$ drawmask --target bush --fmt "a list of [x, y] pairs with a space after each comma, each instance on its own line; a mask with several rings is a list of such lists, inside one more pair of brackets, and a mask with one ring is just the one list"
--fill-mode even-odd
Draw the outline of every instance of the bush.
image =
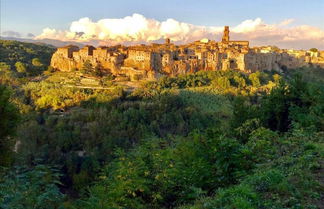
[[233, 209], [235, 208], [240, 209], [255, 209], [259, 208], [258, 205], [258, 196], [256, 192], [248, 185], [241, 185], [237, 186], [231, 187], [227, 189], [222, 189], [218, 191], [216, 195], [216, 199], [210, 202], [206, 208], [216, 208]]
[[10, 98], [10, 93], [8, 89], [4, 86], [0, 85], [0, 118], [1, 116], [0, 123], [0, 166], [8, 166], [11, 164], [12, 160], [13, 151], [15, 142], [11, 137], [15, 132], [16, 127], [18, 123], [19, 117], [18, 111], [15, 106], [11, 103]]
[[194, 133], [188, 137], [183, 139], [179, 138], [169, 142], [165, 140], [157, 139], [152, 140], [145, 143], [128, 154], [120, 152], [117, 159], [105, 168], [101, 178], [95, 186], [91, 187], [89, 199], [85, 200], [86, 208], [93, 203], [93, 199], [108, 207], [130, 207], [134, 208], [153, 207], [172, 207], [178, 204], [192, 201], [206, 194], [213, 189], [223, 186], [227, 186], [235, 183], [245, 172], [249, 170], [251, 165], [243, 148], [236, 140], [214, 136], [210, 133], [208, 138], [197, 133]]
[[12, 208], [19, 209], [42, 209], [46, 208], [51, 209], [56, 209], [62, 204], [64, 196], [59, 190], [57, 186], [59, 183], [59, 178], [60, 176], [55, 169], [49, 167], [44, 165], [37, 165], [35, 168], [31, 169], [22, 168], [18, 167], [12, 170], [7, 172], [1, 179], [0, 184], [0, 207], [6, 209]]

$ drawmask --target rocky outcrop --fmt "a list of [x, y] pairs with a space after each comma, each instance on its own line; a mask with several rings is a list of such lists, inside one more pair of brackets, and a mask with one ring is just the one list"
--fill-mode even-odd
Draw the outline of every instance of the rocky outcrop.
[[303, 51], [300, 51], [300, 54], [290, 54], [286, 51], [282, 52], [271, 52], [263, 53], [251, 51], [244, 56], [245, 70], [249, 72], [254, 72], [260, 70], [274, 70], [278, 71], [302, 67], [315, 66], [324, 67], [324, 57], [313, 57]]

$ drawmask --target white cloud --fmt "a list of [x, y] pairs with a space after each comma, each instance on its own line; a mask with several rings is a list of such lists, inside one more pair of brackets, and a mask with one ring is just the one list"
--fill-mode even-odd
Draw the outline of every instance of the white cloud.
[[242, 22], [242, 23], [237, 26], [233, 28], [233, 31], [237, 33], [245, 33], [255, 31], [258, 29], [263, 29], [261, 28], [266, 27], [268, 26], [264, 24], [261, 18], [257, 18], [254, 20], [246, 20]]
[[[182, 22], [172, 19], [168, 19], [164, 21], [159, 21], [147, 18], [140, 14], [133, 14], [133, 15], [118, 19], [102, 19], [96, 22], [87, 17], [72, 22], [69, 29], [64, 31], [57, 31], [56, 29], [46, 28], [43, 31], [36, 39], [42, 39], [46, 38], [53, 39], [57, 39], [65, 41], [72, 41], [93, 43], [112, 44], [120, 43], [127, 44], [132, 44], [150, 42], [167, 38], [178, 43], [185, 43], [203, 39], [203, 38], [214, 39], [219, 39], [224, 26], [199, 26]], [[307, 25], [293, 26], [289, 26], [295, 19], [290, 19], [284, 20], [277, 24], [267, 24], [260, 17], [253, 20], [246, 20], [236, 26], [230, 27], [232, 39], [245, 40], [249, 40], [252, 45], [276, 45], [285, 48], [307, 48], [316, 47], [324, 50], [324, 31], [318, 28]]]

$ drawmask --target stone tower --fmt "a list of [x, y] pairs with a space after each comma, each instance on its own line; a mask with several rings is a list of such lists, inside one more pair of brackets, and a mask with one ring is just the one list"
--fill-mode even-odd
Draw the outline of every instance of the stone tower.
[[170, 38], [166, 38], [165, 40], [165, 44], [170, 44], [171, 43]]
[[229, 41], [229, 26], [225, 26], [224, 29], [223, 37], [222, 38], [222, 42], [224, 43], [228, 43]]

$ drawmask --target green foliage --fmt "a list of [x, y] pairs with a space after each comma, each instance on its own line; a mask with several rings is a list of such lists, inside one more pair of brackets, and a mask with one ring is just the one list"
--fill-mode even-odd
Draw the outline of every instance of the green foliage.
[[234, 79], [237, 84], [239, 88], [243, 88], [246, 87], [246, 82], [244, 78], [243, 77], [235, 76]]
[[225, 89], [229, 88], [230, 86], [230, 82], [228, 78], [224, 77], [220, 77], [218, 78], [214, 80], [213, 79], [212, 85], [213, 85], [220, 88]]
[[250, 169], [249, 162], [242, 146], [234, 139], [220, 137], [211, 132], [206, 135], [195, 134], [183, 139], [176, 139], [168, 146], [166, 141], [157, 139], [148, 142], [137, 148], [128, 154], [120, 153], [114, 162], [105, 168], [97, 184], [90, 188], [90, 197], [84, 201], [84, 208], [92, 207], [93, 208], [154, 208], [173, 207], [178, 204], [191, 201], [198, 198], [216, 188], [233, 184], [244, 172]]
[[24, 63], [20, 62], [16, 62], [15, 65], [16, 71], [19, 73], [26, 73], [27, 72], [26, 65]]
[[271, 128], [272, 130], [287, 131], [291, 122], [289, 116], [289, 100], [287, 99], [288, 89], [285, 83], [281, 82], [278, 88], [273, 89], [271, 93], [263, 98], [261, 111], [263, 112], [262, 119], [265, 123], [265, 126]]
[[[73, 109], [67, 113], [59, 113], [50, 115], [44, 114], [32, 120], [31, 119], [22, 124], [18, 130], [18, 136], [22, 143], [19, 147], [18, 152], [23, 160], [22, 163], [32, 164], [32, 159], [38, 158], [45, 159], [44, 163], [60, 164], [66, 166], [66, 179], [68, 179], [69, 185], [73, 185], [74, 190], [84, 189], [86, 184], [90, 183], [93, 179], [99, 165], [110, 161], [113, 157], [113, 150], [117, 147], [124, 149], [128, 149], [136, 145], [147, 138], [155, 136], [164, 137], [171, 135], [187, 135], [192, 129], [203, 129], [209, 126], [219, 124], [218, 115], [230, 117], [230, 110], [228, 108], [229, 102], [224, 98], [214, 98], [209, 102], [215, 102], [220, 103], [213, 109], [207, 108], [201, 111], [198, 108], [200, 104], [195, 104], [188, 99], [196, 94], [190, 93], [183, 95], [164, 94], [153, 98], [147, 101], [141, 99], [135, 100], [129, 100], [120, 95], [120, 97], [113, 94], [109, 95], [102, 92], [93, 93], [89, 95], [91, 101], [85, 101], [81, 103], [84, 108]], [[51, 92], [51, 86], [45, 86], [34, 92], [31, 89], [31, 98], [48, 95], [54, 97]], [[56, 90], [58, 95], [70, 96], [65, 89]], [[56, 149], [56, 152], [48, 152], [44, 150]], [[46, 95], [37, 91], [47, 91]], [[84, 156], [79, 156], [78, 153], [84, 153]], [[77, 95], [76, 91], [70, 95]], [[39, 106], [39, 101], [35, 103]]]
[[[321, 192], [318, 180], [322, 179], [323, 157], [324, 99], [321, 70], [308, 69], [295, 70], [307, 74], [304, 78], [294, 77], [292, 71], [280, 75], [273, 72], [256, 72], [249, 75], [238, 71], [205, 71], [173, 77], [163, 77], [155, 81], [144, 82], [142, 87], [130, 92], [118, 86], [112, 75], [108, 73], [99, 65], [93, 66], [88, 60], [81, 70], [86, 76], [78, 72], [54, 72], [49, 68], [42, 76], [32, 77], [47, 68], [48, 62], [39, 56], [30, 56], [27, 61], [6, 59], [0, 65], [0, 82], [11, 85], [14, 93], [9, 100], [19, 108], [23, 117], [15, 135], [17, 153], [12, 155], [16, 165], [22, 165], [24, 169], [10, 168], [0, 179], [0, 207], [15, 208], [63, 208], [62, 202], [66, 208], [263, 208], [316, 208]], [[4, 138], [9, 140], [5, 151], [12, 151], [14, 129]], [[60, 165], [61, 177], [57, 171], [41, 165]], [[23, 71], [17, 69], [25, 65], [28, 78], [24, 78]], [[60, 191], [65, 191], [68, 202], [63, 203], [64, 199]], [[8, 103], [8, 94], [4, 93], [4, 102]], [[90, 86], [81, 86], [88, 82]]]
[[261, 86], [260, 79], [260, 72], [258, 71], [259, 72], [252, 73], [249, 75], [249, 79], [251, 82], [253, 87], [259, 87]]
[[311, 67], [305, 68], [307, 67], [301, 67], [303, 68], [292, 69], [287, 72], [284, 76], [287, 80], [290, 80], [290, 78], [296, 76], [294, 75], [298, 74], [302, 75], [304, 81], [308, 83], [309, 84], [315, 83], [321, 86], [323, 84], [324, 80], [324, 72], [322, 68], [316, 67]]
[[102, 77], [103, 75], [103, 67], [99, 64], [97, 64], [94, 69], [93, 75], [94, 74], [95, 76]]
[[0, 62], [0, 71], [3, 72], [10, 71], [11, 67], [10, 65], [9, 65], [5, 62]]
[[[324, 146], [309, 141], [320, 139], [316, 137], [324, 137], [314, 135], [310, 138], [304, 133], [293, 134], [293, 136], [279, 137], [271, 131], [261, 128], [251, 135], [252, 143], [248, 145], [252, 150], [252, 156], [258, 159], [257, 165], [252, 172], [242, 178], [238, 184], [223, 188], [218, 189], [212, 196], [198, 198], [193, 205], [185, 205], [180, 207], [181, 209], [190, 208], [204, 209], [205, 208], [266, 208], [320, 208], [320, 193], [322, 192], [321, 185], [313, 176], [319, 175], [315, 172], [320, 172], [318, 163], [324, 155]], [[261, 146], [256, 150], [256, 143], [260, 143]], [[268, 155], [262, 156], [264, 152], [268, 152]]]
[[318, 49], [316, 48], [312, 48], [308, 51], [314, 52], [318, 52]]
[[[270, 201], [266, 200], [277, 196], [275, 195], [281, 195], [289, 193], [289, 185], [287, 179], [280, 171], [276, 170], [267, 170], [248, 177], [242, 183], [229, 188], [224, 189], [220, 189], [216, 194], [214, 199], [208, 202], [204, 208], [229, 208], [227, 209], [235, 208], [246, 209], [269, 208], [278, 207], [275, 202]], [[266, 192], [269, 196], [265, 196]]]
[[232, 187], [231, 187], [227, 189], [222, 189], [217, 192], [217, 198], [213, 201], [209, 203], [207, 208], [218, 208], [231, 209], [235, 208], [244, 209], [257, 209], [257, 193], [248, 185], [240, 185]]
[[6, 166], [10, 165], [12, 160], [11, 161], [12, 151], [13, 153], [14, 140], [9, 136], [13, 135], [18, 122], [18, 112], [16, 108], [10, 101], [10, 93], [8, 89], [4, 86], [0, 85], [0, 119], [1, 117], [0, 124], [0, 166]]
[[0, 207], [4, 209], [45, 209], [43, 208], [54, 209], [59, 208], [62, 204], [64, 196], [59, 190], [57, 185], [60, 184], [59, 180], [60, 176], [58, 172], [54, 169], [44, 165], [37, 165], [35, 168], [29, 169], [19, 167], [12, 170], [7, 171], [5, 175], [0, 177]]
[[106, 75], [100, 79], [100, 85], [104, 87], [110, 87], [114, 85], [113, 81], [111, 81], [115, 78], [114, 77], [112, 74], [108, 74]]
[[36, 67], [40, 67], [43, 66], [43, 65], [40, 60], [39, 58], [33, 58], [32, 61], [32, 65]]
[[[260, 109], [262, 121], [264, 121], [264, 125], [269, 128], [273, 130], [286, 131], [294, 125], [301, 125], [304, 127], [312, 127], [317, 129], [321, 129], [323, 121], [322, 118], [324, 114], [323, 106], [322, 105], [324, 100], [323, 91], [321, 88], [316, 87], [312, 87], [305, 83], [300, 76], [297, 76], [287, 84], [283, 82], [280, 82], [280, 85], [272, 90], [270, 94], [265, 96], [262, 101]], [[317, 93], [311, 93], [315, 91]]]
[[239, 127], [235, 129], [237, 136], [240, 140], [242, 143], [246, 143], [250, 135], [255, 130], [261, 127], [260, 122], [259, 120], [254, 118], [254, 119], [247, 120]]
[[97, 102], [106, 102], [111, 100], [122, 95], [122, 89], [102, 90], [92, 90], [73, 88], [61, 88], [61, 85], [43, 81], [45, 82], [31, 82], [21, 88], [25, 91], [25, 95], [31, 98], [37, 110], [38, 109], [51, 108], [55, 110], [60, 109], [64, 109], [68, 107], [79, 105], [83, 102], [86, 102], [91, 104]]
[[22, 65], [23, 64], [29, 73], [34, 74], [39, 74], [43, 70], [42, 66], [48, 66], [50, 62], [51, 57], [55, 50], [55, 48], [49, 45], [36, 44], [20, 42], [16, 41], [0, 40], [0, 62], [4, 62], [11, 66], [11, 70], [17, 68], [16, 63], [21, 63], [17, 70], [17, 71], [21, 73]]
[[279, 84], [281, 79], [282, 79], [280, 75], [276, 74], [274, 74], [273, 77], [274, 82], [277, 84]]
[[275, 156], [275, 145], [278, 139], [279, 138], [277, 133], [272, 131], [268, 129], [262, 128], [264, 127], [258, 128], [254, 127], [254, 130], [248, 134], [248, 138], [246, 143], [246, 147], [253, 153], [254, 153], [252, 157], [254, 162], [261, 163], [261, 162], [265, 162], [270, 159], [273, 159]]
[[[255, 106], [251, 105], [250, 101], [244, 97], [240, 96], [239, 97], [235, 97], [232, 103], [233, 105], [233, 116], [231, 122], [231, 127], [235, 129], [236, 129], [243, 125], [248, 120], [255, 119], [257, 116], [257, 109]], [[242, 131], [241, 135], [245, 134]], [[245, 135], [246, 137], [248, 136], [246, 135]]]
[[94, 70], [92, 65], [90, 61], [88, 60], [86, 61], [85, 61], [81, 69], [81, 73], [85, 74], [89, 74], [93, 73]]
[[14, 77], [16, 77], [16, 73], [15, 72], [11, 70], [11, 66], [9, 65], [5, 62], [0, 62], [0, 84], [4, 85], [5, 84], [10, 84], [15, 83], [16, 78]]

